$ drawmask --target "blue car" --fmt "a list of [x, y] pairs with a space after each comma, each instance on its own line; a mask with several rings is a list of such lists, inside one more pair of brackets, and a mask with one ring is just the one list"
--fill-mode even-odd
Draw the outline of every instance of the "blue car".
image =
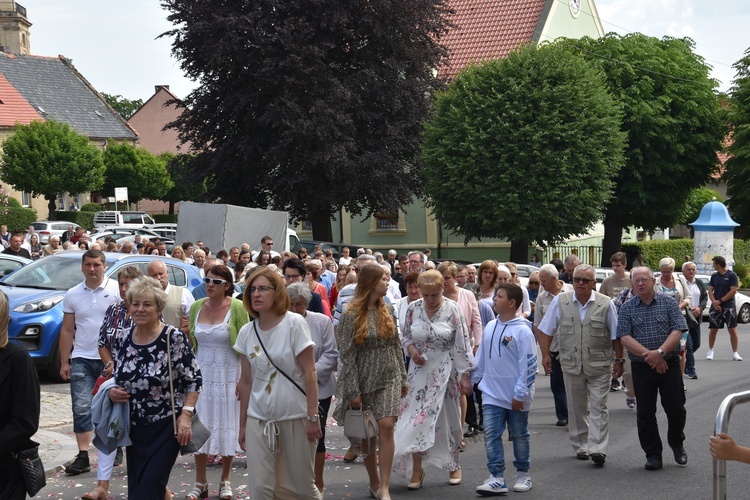
[[[10, 312], [9, 340], [25, 348], [33, 359], [38, 369], [46, 370], [52, 380], [62, 382], [60, 374], [61, 361], [60, 357], [59, 340], [63, 317], [62, 302], [66, 292], [84, 280], [81, 268], [83, 251], [65, 251], [41, 259], [25, 266], [13, 273], [0, 279], [0, 289], [8, 296]], [[197, 267], [170, 257], [115, 253], [105, 253], [107, 270], [105, 274], [115, 280], [123, 266], [136, 265], [146, 274], [147, 265], [155, 259], [162, 259], [167, 265], [169, 284], [186, 287], [190, 291], [202, 282]]]

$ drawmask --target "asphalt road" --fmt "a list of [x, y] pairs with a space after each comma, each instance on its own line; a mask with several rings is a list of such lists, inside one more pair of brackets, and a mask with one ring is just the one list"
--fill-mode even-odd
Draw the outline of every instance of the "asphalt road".
[[[676, 465], [666, 444], [666, 420], [662, 411], [658, 413], [664, 447], [664, 469], [652, 472], [644, 470], [645, 457], [638, 442], [634, 409], [626, 408], [624, 392], [609, 393], [610, 439], [606, 465], [601, 468], [576, 459], [567, 438], [567, 429], [555, 426], [554, 409], [547, 376], [538, 376], [535, 402], [530, 414], [531, 450], [533, 489], [525, 493], [510, 492], [508, 496], [530, 499], [682, 499], [712, 499], [712, 460], [708, 452], [708, 438], [713, 431], [717, 409], [726, 395], [750, 389], [750, 325], [740, 325], [740, 353], [746, 357], [744, 362], [731, 362], [731, 352], [726, 332], [720, 332], [714, 361], [706, 361], [707, 331], [703, 324], [703, 345], [697, 355], [698, 380], [685, 379], [687, 402], [686, 449], [690, 460], [685, 467]], [[407, 479], [394, 474], [391, 484], [392, 498], [426, 499], [443, 498], [478, 498], [474, 490], [488, 475], [482, 435], [469, 439], [466, 451], [462, 455], [463, 484], [449, 487], [447, 472], [428, 466], [423, 489], [415, 491], [406, 490]], [[327, 444], [329, 455], [325, 472], [325, 499], [368, 499], [367, 475], [360, 459], [351, 465], [341, 460], [347, 446], [340, 428], [329, 421]], [[96, 485], [96, 472], [93, 468], [90, 473], [68, 478], [61, 471], [48, 477], [48, 486], [35, 498], [75, 499]], [[727, 463], [727, 498], [750, 498], [750, 465]], [[194, 482], [193, 459], [189, 457], [179, 457], [170, 481], [170, 488], [182, 499]], [[729, 431], [742, 444], [750, 446], [750, 404], [736, 407], [730, 421]], [[247, 499], [245, 461], [243, 457], [236, 460], [232, 481], [237, 499]], [[126, 498], [126, 470], [124, 466], [115, 469], [111, 487], [111, 498]], [[210, 498], [218, 498], [219, 465], [209, 466]], [[506, 478], [511, 485], [516, 478], [512, 465], [512, 447], [506, 445]], [[43, 391], [68, 392], [68, 385], [43, 381]], [[71, 426], [61, 426], [52, 430], [71, 435]]]

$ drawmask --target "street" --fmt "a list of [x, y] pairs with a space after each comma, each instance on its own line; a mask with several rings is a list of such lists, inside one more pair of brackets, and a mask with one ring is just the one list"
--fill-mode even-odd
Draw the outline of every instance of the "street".
[[[697, 380], [685, 379], [687, 401], [686, 450], [690, 461], [686, 467], [677, 466], [666, 443], [666, 419], [660, 410], [659, 424], [665, 448], [663, 469], [652, 472], [644, 470], [645, 457], [639, 445], [636, 427], [636, 410], [625, 407], [625, 393], [621, 391], [609, 394], [610, 436], [606, 465], [601, 468], [576, 459], [567, 437], [567, 428], [556, 427], [548, 376], [541, 375], [537, 377], [536, 396], [529, 418], [533, 488], [528, 493], [514, 493], [515, 471], [512, 466], [512, 448], [506, 440], [506, 478], [511, 489], [508, 496], [531, 499], [576, 499], [599, 498], [631, 500], [641, 498], [681, 499], [688, 498], [706, 499], [712, 497], [712, 460], [708, 451], [708, 438], [713, 430], [717, 409], [726, 395], [750, 389], [750, 325], [739, 325], [740, 353], [746, 357], [744, 362], [733, 362], [726, 332], [719, 331], [714, 362], [705, 360], [708, 332], [705, 322], [702, 326], [702, 345], [696, 356]], [[467, 439], [467, 449], [461, 455], [463, 482], [458, 486], [448, 486], [448, 472], [428, 466], [424, 487], [416, 492], [406, 489], [408, 478], [392, 475], [391, 493], [394, 498], [424, 499], [440, 497], [449, 498], [479, 498], [473, 490], [488, 477], [481, 433], [477, 438]], [[327, 431], [328, 456], [325, 473], [325, 499], [368, 499], [368, 480], [361, 458], [351, 464], [344, 463], [342, 458], [347, 446], [341, 429], [330, 421]], [[96, 470], [92, 464], [92, 471], [72, 478], [59, 471], [48, 477], [48, 485], [35, 498], [76, 499], [96, 485]], [[169, 483], [176, 499], [182, 499], [194, 482], [193, 459], [188, 456], [178, 458]], [[727, 463], [727, 498], [746, 498], [750, 482], [750, 465]], [[741, 445], [750, 446], [750, 405], [736, 407], [730, 419], [730, 433]], [[232, 480], [236, 498], [248, 499], [244, 457], [236, 459]], [[111, 485], [111, 498], [126, 498], [126, 469], [124, 465], [115, 469]], [[221, 465], [213, 465], [209, 467], [210, 498], [217, 498]], [[63, 396], [69, 392], [67, 384], [52, 384], [42, 378], [43, 390]], [[72, 437], [72, 425], [66, 424], [46, 429]], [[54, 419], [65, 420], [71, 417], [58, 414]], [[90, 453], [94, 462], [96, 453], [92, 446]]]

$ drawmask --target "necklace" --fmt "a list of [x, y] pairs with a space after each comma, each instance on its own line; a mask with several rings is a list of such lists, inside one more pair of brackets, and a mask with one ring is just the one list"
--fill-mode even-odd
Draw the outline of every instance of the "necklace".
[[223, 298], [222, 301], [217, 308], [211, 308], [207, 300], [204, 304], [209, 315], [209, 320], [211, 325], [215, 325], [216, 321], [215, 313], [219, 313], [219, 316], [225, 306], [225, 302]]
[[424, 308], [425, 310], [428, 314], [432, 314], [438, 311], [442, 305], [444, 300], [442, 297], [441, 300], [437, 307], [433, 309], [428, 308], [425, 304]]

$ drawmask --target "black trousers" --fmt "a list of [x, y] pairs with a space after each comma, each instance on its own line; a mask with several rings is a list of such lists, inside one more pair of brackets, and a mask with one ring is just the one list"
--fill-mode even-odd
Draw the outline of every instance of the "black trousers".
[[667, 361], [668, 369], [665, 373], [659, 374], [646, 363], [632, 361], [632, 375], [637, 405], [637, 425], [640, 444], [647, 457], [661, 457], [663, 446], [660, 438], [656, 414], [657, 394], [661, 399], [661, 404], [667, 417], [668, 425], [667, 439], [669, 446], [673, 448], [682, 446], [685, 438], [684, 431], [686, 420], [685, 397], [683, 381], [679, 359], [676, 355]]
[[568, 420], [568, 414], [567, 399], [563, 375], [559, 359], [559, 352], [554, 352], [550, 352], [551, 359], [550, 388], [553, 395], [556, 416], [558, 420]]
[[[482, 404], [482, 393], [478, 388], [478, 384], [474, 384], [472, 393], [467, 396], [467, 403], [466, 422], [468, 426], [476, 428], [483, 425]], [[478, 415], [475, 404], [475, 400], [479, 407]]]
[[149, 424], [140, 426], [131, 426], [130, 435], [133, 444], [127, 447], [128, 500], [163, 500], [172, 468], [179, 452], [179, 444], [174, 435], [173, 421], [171, 416]]

